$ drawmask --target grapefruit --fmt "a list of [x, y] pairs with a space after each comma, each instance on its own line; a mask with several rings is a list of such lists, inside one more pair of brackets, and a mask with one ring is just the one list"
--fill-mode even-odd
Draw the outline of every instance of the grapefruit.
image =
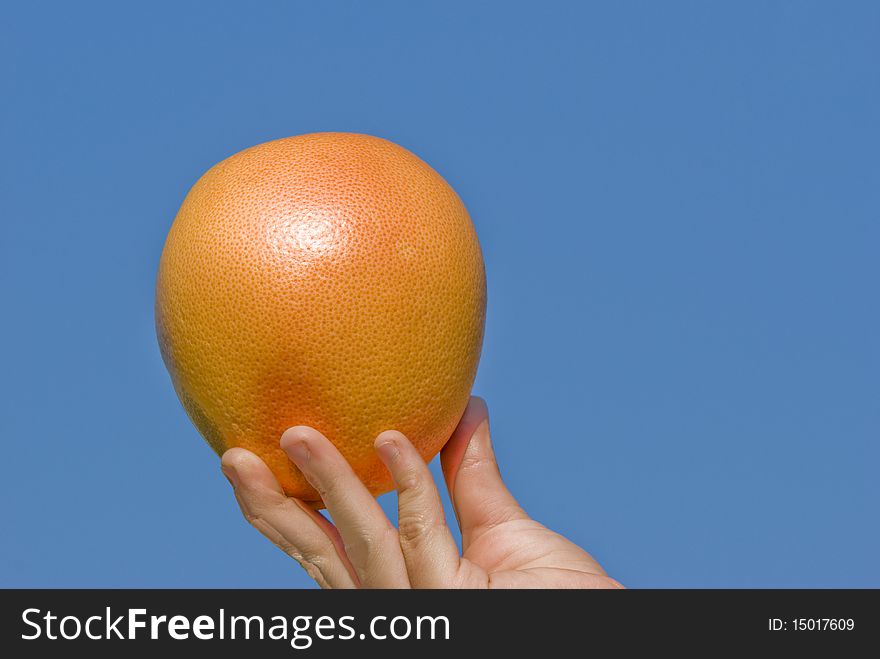
[[231, 447], [244, 447], [262, 457], [288, 494], [315, 503], [320, 497], [279, 447], [280, 435], [291, 425], [310, 425], [332, 440], [375, 496], [393, 488], [389, 474], [374, 452], [373, 439], [387, 428], [402, 431], [429, 461], [451, 435], [466, 406], [477, 368], [483, 336], [486, 298], [484, 266], [477, 236], [464, 204], [443, 178], [414, 154], [384, 139], [360, 134], [318, 133], [276, 140], [245, 149], [209, 169], [189, 191], [171, 227], [159, 264], [155, 311], [159, 346], [176, 391], [192, 422], [219, 455]]

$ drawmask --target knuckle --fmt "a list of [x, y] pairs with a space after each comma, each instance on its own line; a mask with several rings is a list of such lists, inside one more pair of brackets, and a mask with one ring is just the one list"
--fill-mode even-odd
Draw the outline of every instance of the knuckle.
[[458, 473], [473, 472], [478, 472], [495, 468], [495, 460], [479, 453], [475, 454], [467, 455], [463, 457], [458, 469]]
[[260, 517], [256, 515], [247, 515], [246, 517], [247, 521], [251, 527], [262, 533], [266, 526], [264, 520]]
[[307, 574], [323, 588], [328, 588], [329, 584], [326, 575], [330, 567], [331, 557], [330, 552], [335, 551], [330, 542], [302, 548], [302, 549], [289, 545], [283, 548], [285, 552], [297, 561]]
[[400, 535], [403, 540], [411, 544], [417, 543], [431, 534], [434, 529], [440, 526], [433, 518], [433, 516], [420, 512], [404, 512], [399, 515], [398, 522]]
[[243, 510], [246, 521], [251, 525], [259, 530], [262, 527], [267, 523], [265, 519], [264, 515], [257, 511], [251, 509]]
[[335, 548], [329, 538], [323, 537], [300, 543], [299, 552], [302, 559], [315, 565], [324, 566], [328, 563], [328, 559], [335, 553]]
[[425, 492], [425, 480], [421, 471], [411, 466], [402, 470], [397, 477], [399, 491], [404, 492], [412, 496], [419, 496]]
[[246, 519], [251, 525], [256, 527], [260, 525], [270, 524], [270, 519], [274, 517], [276, 512], [281, 512], [284, 508], [286, 503], [286, 499], [277, 500], [274, 499], [270, 500], [255, 501], [250, 505], [243, 507], [243, 512]]
[[323, 568], [327, 567], [327, 561], [325, 556], [320, 553], [312, 551], [300, 551], [294, 550], [294, 557], [307, 571], [314, 570], [323, 573]]
[[323, 566], [303, 558], [296, 558], [297, 561], [308, 575], [311, 578], [322, 588], [328, 588], [329, 584], [324, 574]]

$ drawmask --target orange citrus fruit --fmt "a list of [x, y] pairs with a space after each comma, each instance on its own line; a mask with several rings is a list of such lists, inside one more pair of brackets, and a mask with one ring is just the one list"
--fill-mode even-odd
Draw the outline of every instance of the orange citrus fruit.
[[393, 489], [391, 478], [375, 453], [372, 440], [385, 429], [401, 430], [428, 461], [448, 439], [465, 409], [478, 364], [484, 329], [486, 294], [483, 260], [475, 230], [463, 202], [441, 176], [414, 154], [386, 140], [361, 134], [316, 133], [272, 141], [243, 150], [209, 169], [189, 191], [171, 228], [161, 256], [156, 291], [156, 325], [162, 355], [180, 400], [195, 425], [218, 455], [232, 447], [248, 448], [267, 462], [287, 494], [317, 503], [319, 496], [279, 447], [280, 435], [291, 425], [311, 425], [333, 441], [374, 495]]

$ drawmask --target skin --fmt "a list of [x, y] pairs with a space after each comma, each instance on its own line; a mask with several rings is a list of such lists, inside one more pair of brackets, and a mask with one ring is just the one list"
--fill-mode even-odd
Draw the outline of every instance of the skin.
[[300, 425], [286, 430], [280, 440], [281, 447], [318, 491], [335, 524], [300, 500], [286, 496], [269, 468], [254, 453], [238, 448], [227, 450], [222, 458], [222, 470], [233, 486], [237, 501], [247, 521], [300, 564], [322, 588], [621, 588], [586, 551], [528, 517], [502, 482], [491, 444], [487, 409], [483, 399], [472, 397], [460, 423], [441, 453], [442, 469], [462, 534], [463, 554], [458, 549], [445, 519], [439, 494], [427, 465], [407, 438], [397, 431], [384, 431], [375, 440], [375, 449], [397, 484], [399, 505], [398, 528], [394, 527], [375, 500], [330, 441], [314, 429]]

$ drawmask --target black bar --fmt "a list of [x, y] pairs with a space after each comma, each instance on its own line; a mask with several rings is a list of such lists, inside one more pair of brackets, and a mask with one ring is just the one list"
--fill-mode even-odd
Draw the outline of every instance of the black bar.
[[[880, 597], [877, 590], [768, 590], [516, 591], [378, 591], [236, 590], [0, 590], [0, 642], [6, 656], [26, 656], [19, 653], [59, 655], [67, 651], [87, 651], [91, 657], [114, 656], [129, 650], [161, 651], [162, 657], [191, 656], [193, 652], [216, 651], [223, 644], [255, 656], [337, 655], [341, 652], [376, 651], [387, 655], [463, 651], [474, 653], [480, 648], [506, 652], [561, 652], [570, 648], [585, 656], [599, 646], [624, 651], [655, 647], [658, 651], [756, 649], [824, 649], [837, 652], [879, 642]], [[145, 609], [133, 618], [146, 626], [134, 628], [135, 640], [119, 640], [129, 634], [129, 609]], [[187, 640], [173, 639], [166, 621], [179, 615], [174, 632]], [[88, 630], [93, 636], [111, 636], [110, 641], [86, 639], [86, 622], [93, 617]], [[67, 641], [59, 635], [75, 636], [79, 626], [79, 638]], [[213, 637], [210, 641], [196, 638], [195, 632]], [[258, 617], [247, 623], [232, 616]], [[285, 638], [268, 639], [271, 630]], [[155, 641], [152, 617], [167, 616], [155, 623]], [[39, 634], [33, 641], [22, 638]]]

